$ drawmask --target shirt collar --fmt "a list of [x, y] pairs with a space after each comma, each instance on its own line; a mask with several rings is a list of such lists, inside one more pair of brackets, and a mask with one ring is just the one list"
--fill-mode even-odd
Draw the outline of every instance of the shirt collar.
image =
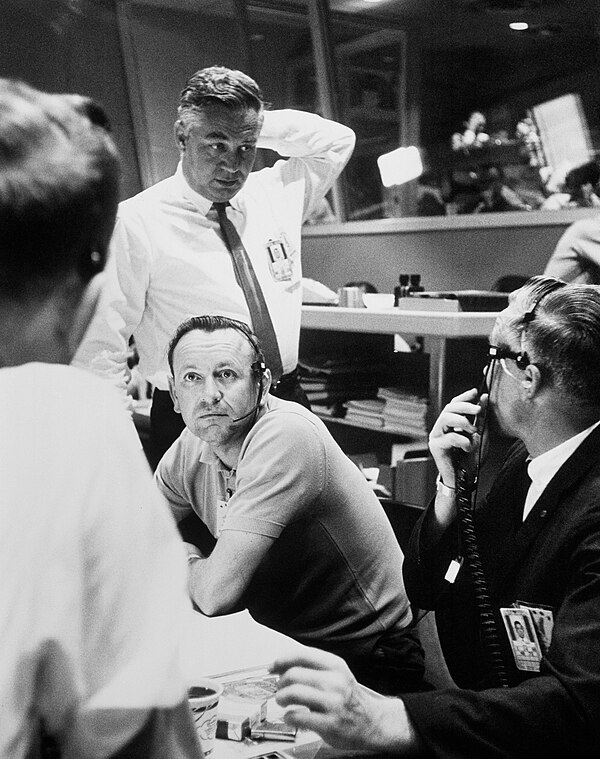
[[212, 206], [212, 202], [192, 189], [185, 178], [183, 171], [182, 163], [180, 160], [175, 173], [175, 178], [178, 185], [183, 196], [188, 199], [205, 217]]
[[600, 420], [584, 430], [551, 449], [530, 460], [528, 467], [528, 473], [534, 486], [541, 492], [548, 484], [562, 466], [588, 436], [600, 423]]
[[203, 443], [200, 451], [199, 462], [205, 464], [215, 467], [219, 471], [229, 474], [235, 471], [226, 466], [216, 454], [208, 443]]

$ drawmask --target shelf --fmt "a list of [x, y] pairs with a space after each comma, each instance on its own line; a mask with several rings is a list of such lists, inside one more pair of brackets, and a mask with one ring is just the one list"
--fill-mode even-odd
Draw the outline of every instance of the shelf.
[[335, 417], [321, 413], [313, 407], [312, 409], [313, 413], [325, 422], [330, 422], [360, 429], [366, 429], [380, 433], [406, 438], [412, 441], [423, 441], [426, 446], [427, 442], [427, 434], [419, 435], [407, 433], [405, 430], [384, 428], [370, 423], [366, 421], [356, 422], [348, 421], [344, 418], [340, 417]]
[[334, 306], [302, 306], [302, 328], [337, 331], [354, 331], [383, 334], [412, 334], [446, 338], [473, 337], [488, 337], [498, 315], [494, 312], [448, 312], [404, 311], [398, 308], [381, 309], [345, 308]]

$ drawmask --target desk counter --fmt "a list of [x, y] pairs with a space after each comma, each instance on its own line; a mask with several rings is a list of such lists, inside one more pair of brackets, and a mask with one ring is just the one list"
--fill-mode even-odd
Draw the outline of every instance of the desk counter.
[[403, 310], [399, 308], [373, 309], [361, 308], [345, 308], [334, 306], [313, 306], [305, 305], [302, 309], [302, 327], [321, 330], [350, 331], [385, 334], [410, 334], [444, 338], [484, 337], [489, 334], [497, 316], [497, 312], [459, 312]]

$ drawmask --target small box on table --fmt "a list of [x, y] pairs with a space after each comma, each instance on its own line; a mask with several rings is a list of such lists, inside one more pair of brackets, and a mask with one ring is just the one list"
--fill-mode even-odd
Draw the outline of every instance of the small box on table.
[[217, 738], [240, 741], [249, 736], [253, 728], [267, 717], [267, 701], [274, 695], [276, 677], [266, 676], [265, 677], [234, 681], [223, 684], [224, 690], [219, 702], [217, 729]]

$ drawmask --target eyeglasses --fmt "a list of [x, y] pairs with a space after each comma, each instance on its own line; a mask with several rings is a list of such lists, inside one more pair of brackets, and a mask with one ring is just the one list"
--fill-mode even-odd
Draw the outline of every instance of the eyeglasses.
[[506, 374], [517, 381], [519, 378], [509, 370], [506, 364], [506, 359], [504, 358], [500, 358], [499, 361], [500, 366], [504, 372]]

